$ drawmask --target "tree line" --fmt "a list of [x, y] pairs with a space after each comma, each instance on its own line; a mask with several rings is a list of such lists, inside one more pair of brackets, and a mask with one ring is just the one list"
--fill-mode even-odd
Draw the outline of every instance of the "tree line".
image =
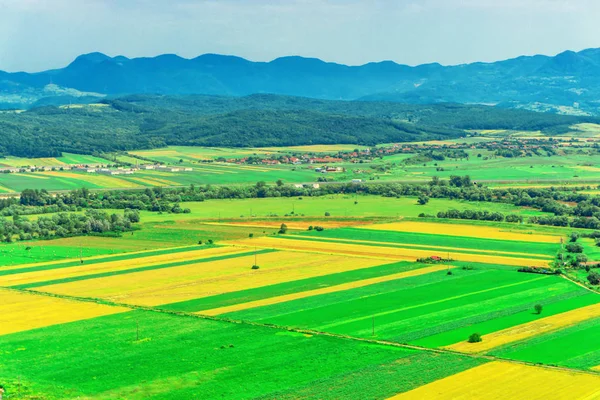
[[16, 215], [11, 218], [0, 217], [0, 238], [3, 242], [10, 243], [15, 240], [50, 239], [73, 236], [90, 235], [98, 235], [110, 233], [118, 234], [124, 232], [133, 230], [134, 225], [140, 221], [139, 211], [127, 209], [121, 214], [110, 214], [97, 210], [86, 210], [84, 214], [62, 212], [47, 216], [41, 216], [34, 220], [30, 220], [26, 217]]

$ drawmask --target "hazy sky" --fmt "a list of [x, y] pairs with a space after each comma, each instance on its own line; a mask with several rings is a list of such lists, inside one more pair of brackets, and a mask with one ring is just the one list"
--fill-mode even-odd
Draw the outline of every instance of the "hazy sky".
[[391, 60], [412, 65], [437, 61], [443, 64], [455, 64], [476, 61], [491, 61], [513, 57], [523, 54], [555, 54], [566, 49], [579, 50], [590, 47], [600, 47], [600, 1], [594, 0], [278, 0], [0, 0], [0, 70], [15, 71], [19, 70], [34, 71], [65, 66], [79, 54], [98, 51], [114, 56], [120, 54], [131, 57], [173, 53], [189, 58], [205, 53], [235, 54], [256, 61], [267, 61], [283, 55], [301, 55], [354, 65], [372, 61]]

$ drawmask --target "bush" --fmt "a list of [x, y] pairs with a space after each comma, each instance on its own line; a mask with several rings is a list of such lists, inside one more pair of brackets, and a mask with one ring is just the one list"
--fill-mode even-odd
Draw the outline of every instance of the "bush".
[[480, 334], [478, 333], [474, 333], [469, 336], [468, 341], [470, 343], [475, 343], [482, 342], [482, 338]]
[[328, 212], [325, 212], [324, 216], [325, 214], [325, 217], [328, 217], [332, 215]]
[[587, 276], [587, 280], [588, 280], [590, 284], [595, 285], [599, 285], [600, 283], [600, 274], [596, 272], [592, 272]]
[[251, 268], [251, 269], [255, 270], [259, 270], [257, 269], [261, 268], [257, 265], [253, 265]]
[[249, 238], [253, 238], [254, 236], [254, 234], [253, 233], [249, 233], [248, 237], [249, 235]]
[[323, 231], [324, 229], [323, 227], [319, 226], [315, 226], [314, 229], [315, 230], [319, 232]]
[[539, 304], [536, 304], [534, 307], [535, 310], [537, 314], [541, 314], [543, 309], [543, 305]]
[[581, 244], [577, 243], [570, 243], [565, 246], [566, 250], [570, 253], [583, 253], [583, 247]]
[[314, 229], [312, 225], [308, 227], [308, 231], [312, 231]]
[[282, 223], [278, 232], [280, 234], [285, 234], [287, 233], [287, 229], [288, 229], [286, 224], [284, 223]]

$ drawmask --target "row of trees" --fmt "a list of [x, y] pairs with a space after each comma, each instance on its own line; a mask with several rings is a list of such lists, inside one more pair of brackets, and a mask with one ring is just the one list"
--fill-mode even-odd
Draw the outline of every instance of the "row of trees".
[[72, 213], [58, 213], [51, 216], [42, 216], [34, 221], [22, 216], [15, 216], [10, 219], [0, 216], [0, 240], [10, 243], [16, 240], [49, 239], [60, 237], [113, 233], [119, 233], [133, 230], [133, 225], [140, 221], [139, 211], [126, 209], [122, 214], [110, 214], [96, 210], [87, 210], [84, 214]]
[[[280, 182], [276, 185], [268, 185], [262, 181], [254, 185], [236, 186], [216, 186], [206, 185], [164, 189], [159, 187], [136, 190], [90, 191], [84, 188], [66, 193], [51, 194], [44, 190], [24, 190], [20, 197], [0, 199], [0, 214], [5, 216], [74, 211], [84, 209], [132, 209], [162, 212], [190, 212], [179, 205], [181, 202], [214, 199], [317, 196], [336, 194], [368, 194], [389, 197], [401, 197], [410, 196], [422, 199], [421, 203], [425, 204], [430, 198], [440, 198], [473, 201], [506, 203], [534, 208], [555, 215], [535, 217], [529, 222], [547, 225], [566, 226], [581, 228], [600, 229], [600, 196], [586, 194], [572, 188], [508, 188], [492, 189], [474, 184], [468, 176], [451, 176], [449, 180], [442, 180], [435, 177], [427, 184], [405, 184], [395, 183], [355, 184], [349, 183], [321, 185], [319, 189], [297, 187]], [[503, 220], [507, 218], [509, 222], [522, 222], [521, 217], [513, 215], [501, 217], [496, 213], [479, 214], [475, 211], [467, 210], [458, 215], [453, 211], [444, 218]]]

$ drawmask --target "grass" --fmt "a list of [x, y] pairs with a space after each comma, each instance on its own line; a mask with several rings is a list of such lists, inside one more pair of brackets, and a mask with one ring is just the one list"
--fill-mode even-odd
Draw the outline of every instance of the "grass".
[[251, 215], [256, 219], [279, 219], [285, 223], [285, 215], [300, 217], [318, 217], [326, 220], [325, 213], [329, 211], [331, 219], [341, 218], [411, 217], [417, 217], [420, 213], [433, 214], [440, 210], [456, 209], [461, 210], [469, 209], [495, 211], [503, 213], [517, 213], [523, 215], [542, 215], [543, 213], [502, 203], [476, 202], [442, 199], [431, 199], [427, 205], [418, 205], [416, 199], [411, 197], [395, 198], [376, 196], [367, 196], [331, 195], [329, 196], [294, 198], [235, 199], [209, 200], [202, 202], [190, 202], [182, 203], [182, 207], [191, 208], [191, 213], [174, 216], [164, 215], [148, 212], [142, 212], [142, 221], [153, 222], [168, 219], [184, 220], [189, 219], [207, 219], [216, 220], [244, 218], [249, 220]]
[[[30, 392], [45, 393], [48, 400], [89, 396], [102, 398], [155, 399], [167, 397], [171, 399], [208, 398], [240, 399], [267, 398], [297, 398], [299, 392], [308, 398], [339, 399], [385, 398], [480, 364], [481, 361], [456, 355], [437, 355], [322, 336], [307, 336], [274, 329], [181, 317], [158, 313], [138, 311], [56, 326], [0, 337], [0, 347], [7, 362], [0, 364], [0, 376], [13, 382], [20, 376], [28, 384]], [[9, 393], [15, 393], [15, 387], [7, 387]], [[139, 341], [136, 335], [136, 326], [139, 326]]]

